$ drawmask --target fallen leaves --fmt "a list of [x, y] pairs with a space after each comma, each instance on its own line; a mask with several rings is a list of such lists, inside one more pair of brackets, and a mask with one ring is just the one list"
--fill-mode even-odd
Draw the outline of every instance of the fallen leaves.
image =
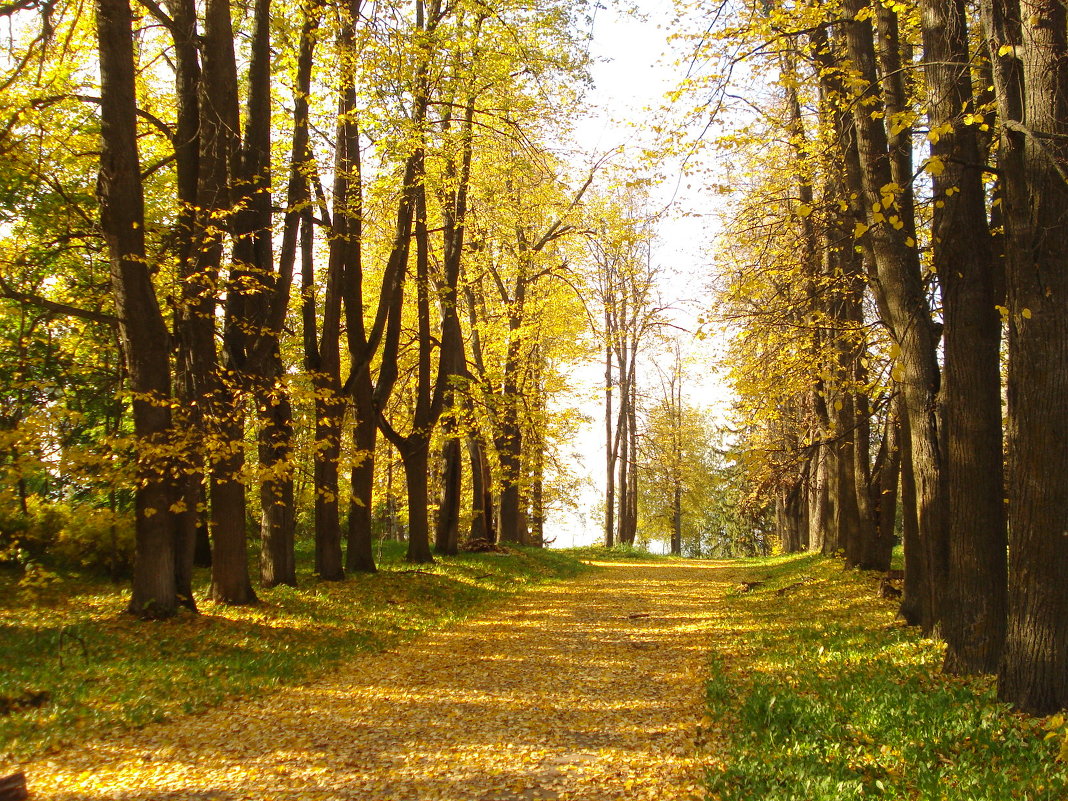
[[361, 655], [339, 665], [330, 678], [120, 735], [25, 766], [37, 800], [153, 798], [430, 800], [435, 799], [560, 799], [678, 799], [697, 795], [701, 771], [693, 743], [709, 636], [717, 624], [716, 600], [732, 586], [731, 569], [711, 563], [635, 563], [605, 566], [594, 574], [520, 595], [508, 607], [374, 655]]

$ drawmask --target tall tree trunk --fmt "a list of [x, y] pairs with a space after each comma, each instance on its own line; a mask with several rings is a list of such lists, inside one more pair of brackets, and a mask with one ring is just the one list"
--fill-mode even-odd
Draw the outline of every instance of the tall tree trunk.
[[[221, 442], [228, 444], [213, 459], [210, 480], [212, 510], [213, 542], [210, 597], [215, 601], [231, 604], [248, 604], [257, 602], [256, 596], [252, 588], [248, 565], [246, 521], [246, 490], [242, 475], [245, 462], [243, 442], [244, 434], [244, 414], [233, 410], [238, 404], [235, 391], [231, 389], [220, 393], [229, 406], [229, 411], [224, 407], [215, 412]], [[220, 417], [227, 412], [231, 412], [225, 417]]]
[[169, 338], [148, 269], [144, 237], [144, 203], [137, 146], [135, 70], [133, 53], [132, 16], [128, 0], [98, 0], [96, 8], [101, 80], [101, 152], [98, 188], [102, 222], [111, 266], [111, 280], [131, 388], [133, 392], [134, 429], [139, 445], [135, 499], [136, 552], [132, 597], [127, 611], [143, 617], [160, 618], [175, 614], [178, 604], [175, 564], [175, 519], [170, 507], [178, 499], [165, 456], [171, 445]]
[[625, 368], [621, 368], [622, 380], [620, 389], [619, 408], [617, 416], [616, 433], [618, 457], [617, 496], [617, 542], [621, 545], [629, 544], [627, 538], [629, 515], [629, 473], [630, 463], [628, 427], [629, 421], [628, 407], [630, 399], [629, 384], [626, 377]]
[[314, 2], [305, 8], [298, 53], [290, 168], [277, 274], [272, 273], [271, 219], [269, 175], [270, 149], [269, 5], [263, 1], [256, 6], [256, 44], [249, 82], [257, 91], [250, 91], [245, 163], [245, 176], [253, 190], [246, 244], [241, 252], [254, 264], [253, 278], [260, 286], [260, 297], [249, 298], [243, 326], [253, 333], [247, 337], [246, 360], [261, 411], [259, 449], [261, 472], [261, 581], [266, 587], [278, 584], [296, 585], [292, 406], [285, 383], [285, 367], [280, 354], [280, 338], [291, 291], [302, 209], [310, 200], [309, 176], [313, 168], [309, 142], [309, 119], [308, 100], [320, 4]]
[[[443, 484], [435, 538], [438, 551], [449, 555], [457, 553], [462, 489], [462, 448], [457, 427], [456, 415], [460, 407], [454, 378], [467, 373], [463, 336], [460, 324], [458, 287], [466, 228], [467, 202], [471, 168], [475, 98], [472, 94], [466, 102], [460, 133], [459, 164], [454, 157], [447, 160], [446, 171], [449, 187], [443, 198], [443, 248], [444, 280], [439, 282], [439, 305], [442, 310], [442, 334], [438, 376], [436, 380], [443, 395], [444, 436], [446, 441], [443, 448], [444, 466], [442, 478]], [[452, 118], [447, 116], [442, 128], [447, 132], [452, 128]], [[455, 69], [465, 69], [461, 63]]]
[[994, 266], [985, 206], [984, 165], [977, 138], [977, 128], [963, 117], [976, 112], [972, 91], [965, 0], [921, 0], [929, 128], [940, 133], [931, 145], [933, 195], [932, 262], [941, 282], [944, 320], [944, 415], [946, 434], [949, 557], [942, 632], [947, 643], [946, 670], [955, 673], [993, 673], [999, 664], [1004, 637], [1006, 592], [1006, 534], [1003, 499], [1000, 376], [1000, 317], [995, 307]]
[[[414, 160], [414, 237], [416, 244], [416, 303], [418, 360], [414, 404], [410, 434], [402, 435], [380, 414], [379, 423], [383, 432], [397, 448], [403, 462], [407, 484], [409, 523], [407, 560], [414, 563], [432, 562], [428, 513], [428, 484], [430, 436], [443, 408], [445, 384], [440, 382], [434, 388], [431, 375], [431, 349], [429, 247], [423, 153], [419, 148]], [[395, 356], [399, 333], [401, 305], [397, 303], [390, 310], [394, 327], [386, 353]]]
[[636, 542], [638, 517], [638, 493], [639, 489], [638, 458], [637, 442], [638, 438], [637, 423], [637, 389], [635, 375], [637, 346], [633, 350], [632, 362], [630, 370], [632, 376], [630, 389], [631, 395], [628, 406], [628, 433], [630, 441], [629, 450], [631, 463], [628, 481], [627, 523], [626, 532], [628, 544], [632, 545]]
[[[186, 606], [195, 611], [192, 583], [198, 536], [204, 516], [204, 482], [202, 445], [204, 428], [203, 409], [199, 402], [194, 350], [195, 331], [190, 330], [187, 296], [185, 290], [175, 309], [173, 327], [176, 342], [175, 393], [179, 403], [175, 413], [177, 428], [191, 433], [183, 447], [183, 469], [178, 492], [180, 497], [175, 548], [178, 595]], [[175, 93], [177, 104], [177, 122], [175, 132], [176, 183], [180, 208], [175, 226], [178, 245], [178, 274], [185, 286], [194, 269], [195, 257], [196, 208], [198, 195], [200, 114], [199, 103], [200, 64], [197, 49], [196, 9], [193, 0], [168, 0], [175, 46]]]
[[908, 406], [921, 541], [927, 565], [924, 629], [933, 630], [941, 618], [947, 568], [946, 509], [938, 411], [940, 378], [936, 355], [937, 341], [915, 247], [903, 233], [902, 209], [898, 205], [887, 136], [880, 113], [883, 108], [878, 89], [872, 24], [862, 13], [866, 7], [863, 0], [845, 0], [844, 10], [849, 21], [844, 24], [846, 47], [851, 64], [863, 80], [865, 99], [874, 98], [874, 105], [857, 98], [853, 106], [861, 168], [868, 238], [876, 272], [874, 290], [880, 293], [889, 317], [887, 321], [898, 346], [904, 396]]
[[214, 341], [216, 292], [226, 229], [232, 225], [232, 182], [240, 173], [240, 127], [236, 63], [229, 0], [207, 0], [204, 33], [201, 39], [202, 71], [200, 106], [200, 145], [195, 278], [188, 287], [191, 313], [200, 319], [191, 322], [196, 380], [202, 388], [198, 394], [206, 400], [209, 435], [209, 485], [211, 492], [212, 579], [209, 594], [213, 600], [233, 605], [257, 602], [248, 572], [245, 486], [240, 472], [244, 465], [244, 408], [235, 374], [223, 375]]
[[[337, 238], [332, 243], [326, 283], [321, 339], [318, 332], [314, 284], [312, 225], [310, 212], [306, 210], [302, 221], [302, 289], [305, 366], [310, 374], [314, 391], [315, 433], [313, 476], [315, 520], [315, 569], [321, 580], [338, 581], [344, 578], [339, 509], [340, 445], [345, 407], [340, 384], [339, 346], [343, 260]], [[335, 194], [335, 226], [337, 222], [337, 206], [344, 207], [345, 197], [343, 188], [339, 197]], [[344, 184], [344, 177], [339, 173], [335, 184]]]
[[1022, 30], [1024, 120], [1002, 119], [1003, 126], [1024, 133], [1022, 175], [1030, 212], [1027, 231], [1011, 230], [1016, 251], [1008, 272], [1009, 344], [1008, 384], [1009, 550], [1008, 624], [1004, 658], [999, 677], [998, 697], [1032, 714], [1049, 714], [1068, 707], [1068, 538], [1065, 534], [1064, 511], [1068, 506], [1068, 375], [1068, 235], [1068, 11], [1059, 0], [1021, 0], [1019, 8]]
[[671, 547], [671, 554], [675, 556], [682, 556], [682, 490], [681, 481], [676, 477], [674, 482], [672, 498], [672, 524]]
[[509, 338], [506, 355], [503, 391], [500, 400], [502, 406], [497, 441], [498, 456], [501, 468], [500, 513], [500, 528], [499, 535], [502, 542], [526, 544], [529, 536], [523, 519], [521, 486], [522, 473], [523, 434], [519, 416], [522, 399], [521, 374], [522, 366], [522, 328], [526, 291], [526, 280], [522, 275], [517, 279], [513, 307], [509, 314]]
[[345, 577], [341, 543], [340, 500], [340, 456], [345, 406], [339, 383], [332, 374], [319, 373], [312, 379], [316, 395], [315, 408], [316, 415], [313, 478], [315, 490], [315, 570], [321, 580], [340, 581]]
[[[605, 418], [606, 440], [606, 481], [604, 533], [605, 537], [605, 547], [610, 548], [614, 546], [615, 530], [615, 474], [617, 455], [616, 440], [613, 435], [613, 371], [612, 348], [610, 338], [605, 350]], [[610, 332], [611, 316], [606, 304], [606, 332]], [[610, 337], [610, 333], [606, 333], [606, 337]]]

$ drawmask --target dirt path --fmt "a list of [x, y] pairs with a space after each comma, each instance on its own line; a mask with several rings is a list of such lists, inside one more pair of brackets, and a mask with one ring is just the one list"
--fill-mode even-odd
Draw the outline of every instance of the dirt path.
[[579, 579], [533, 591], [509, 600], [507, 608], [422, 637], [385, 654], [359, 656], [324, 681], [131, 732], [26, 766], [33, 799], [183, 799], [189, 801], [256, 799], [317, 799], [495, 801], [654, 799], [661, 801], [699, 797], [700, 770], [693, 755], [693, 733], [701, 709], [707, 637], [715, 624], [716, 601], [732, 583], [734, 570], [718, 562], [612, 564]]

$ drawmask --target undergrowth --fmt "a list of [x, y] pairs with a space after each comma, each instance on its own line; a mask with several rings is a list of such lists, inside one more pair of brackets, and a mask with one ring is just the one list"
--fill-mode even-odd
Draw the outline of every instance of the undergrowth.
[[609, 548], [599, 545], [584, 546], [562, 549], [558, 551], [582, 560], [606, 562], [637, 560], [650, 560], [661, 561], [678, 558], [659, 554], [654, 554], [645, 548], [636, 545], [622, 544], [617, 544]]
[[[508, 553], [464, 554], [417, 567], [403, 562], [403, 543], [382, 543], [377, 575], [353, 575], [343, 582], [321, 582], [305, 570], [298, 575], [298, 588], [259, 589], [260, 604], [236, 608], [201, 601], [201, 615], [185, 613], [167, 622], [143, 622], [123, 613], [128, 595], [126, 587], [84, 577], [65, 576], [42, 587], [22, 588], [14, 571], [0, 573], [0, 763], [25, 760], [116, 726], [135, 726], [205, 709], [231, 698], [257, 694], [311, 679], [337, 665], [348, 653], [384, 649], [420, 631], [464, 617], [494, 599], [539, 582], [572, 576], [585, 569], [575, 557], [548, 550], [510, 548]], [[207, 571], [198, 575], [198, 598], [206, 591]]]
[[710, 763], [707, 779], [709, 798], [719, 801], [847, 801], [851, 799], [915, 799], [937, 801], [1051, 801], [1068, 799], [1068, 766], [1057, 758], [1062, 736], [1057, 719], [1036, 720], [1017, 715], [996, 700], [992, 678], [954, 678], [941, 673], [942, 647], [895, 621], [896, 602], [878, 598], [878, 577], [841, 569], [841, 563], [814, 555], [749, 561], [752, 585], [740, 585], [727, 599], [726, 632], [717, 638], [707, 687], [708, 716], [703, 725]]

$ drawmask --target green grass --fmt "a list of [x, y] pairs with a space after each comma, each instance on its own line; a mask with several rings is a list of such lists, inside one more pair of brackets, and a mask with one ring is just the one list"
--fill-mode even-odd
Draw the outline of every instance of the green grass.
[[[166, 622], [143, 622], [124, 614], [127, 587], [73, 575], [31, 594], [19, 588], [16, 574], [0, 570], [0, 699], [16, 699], [28, 693], [48, 692], [48, 701], [38, 708], [21, 708], [0, 717], [0, 762], [26, 760], [62, 745], [92, 737], [109, 728], [138, 725], [204, 709], [234, 697], [251, 695], [315, 678], [354, 652], [381, 650], [426, 629], [460, 619], [496, 599], [537, 583], [573, 576], [586, 569], [575, 557], [557, 551], [511, 548], [507, 554], [469, 554], [439, 559], [432, 565], [416, 567], [403, 562], [403, 544], [383, 542], [377, 575], [355, 575], [340, 583], [321, 582], [306, 572], [299, 574], [299, 588], [280, 587], [259, 591], [261, 603], [250, 607], [229, 607], [203, 602], [200, 615], [185, 614]], [[199, 597], [206, 588], [207, 571], [199, 576]]]
[[[1056, 759], [1064, 722], [1027, 719], [996, 701], [992, 678], [954, 678], [941, 674], [942, 647], [895, 621], [896, 602], [877, 598], [878, 577], [841, 569], [841, 563], [815, 556], [746, 560], [753, 580], [765, 581], [761, 586], [728, 594], [725, 624], [729, 634], [716, 640], [707, 691], [708, 713], [703, 732], [709, 747], [708, 798], [724, 801], [847, 801], [851, 799], [930, 799], [934, 801], [1054, 801], [1068, 798], [1068, 766]], [[1060, 733], [1044, 738], [1052, 726]]]
[[563, 549], [554, 549], [555, 552], [566, 554], [578, 559], [592, 561], [609, 562], [639, 560], [651, 560], [662, 561], [679, 558], [657, 554], [652, 554], [646, 549], [634, 545], [618, 544], [610, 548], [606, 548], [602, 545], [585, 546]]

